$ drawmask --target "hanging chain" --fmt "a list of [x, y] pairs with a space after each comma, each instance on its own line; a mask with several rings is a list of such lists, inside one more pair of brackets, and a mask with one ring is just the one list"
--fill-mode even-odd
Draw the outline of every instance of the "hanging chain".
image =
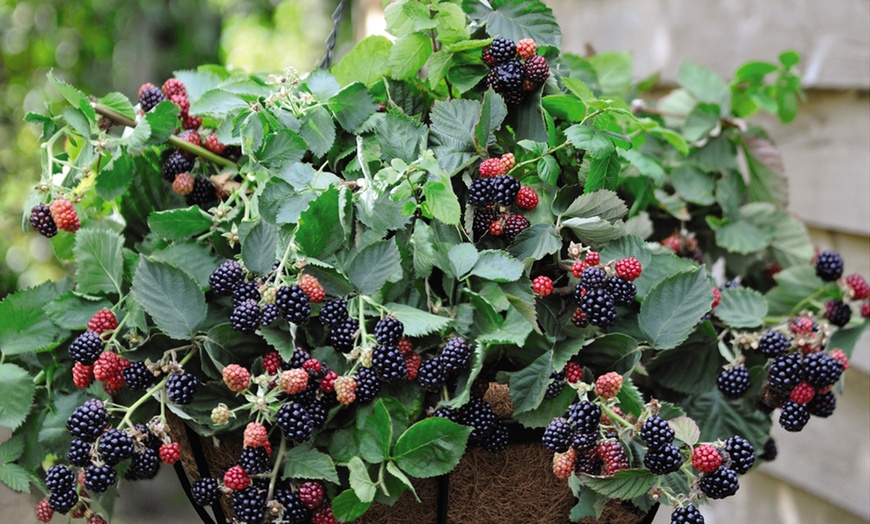
[[342, 21], [344, 8], [347, 0], [341, 0], [332, 15], [333, 26], [332, 30], [326, 40], [326, 53], [319, 65], [319, 68], [323, 69], [327, 69], [330, 67], [336, 44], [337, 36], [341, 22]]

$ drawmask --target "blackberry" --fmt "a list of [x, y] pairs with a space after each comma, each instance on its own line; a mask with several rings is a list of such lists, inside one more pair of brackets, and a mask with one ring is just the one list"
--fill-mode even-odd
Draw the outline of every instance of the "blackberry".
[[586, 433], [577, 431], [573, 435], [571, 446], [578, 452], [594, 449], [599, 439], [599, 432]]
[[835, 281], [842, 276], [844, 268], [844, 263], [842, 257], [838, 252], [830, 251], [824, 251], [818, 255], [815, 265], [815, 271], [817, 276], [823, 280], [831, 282]]
[[771, 364], [768, 374], [768, 380], [770, 387], [783, 391], [789, 391], [795, 387], [800, 381], [802, 369], [799, 355], [794, 353], [788, 354], [776, 357]]
[[565, 378], [553, 380], [548, 386], [544, 398], [547, 399], [553, 399], [557, 397], [561, 394], [565, 387], [566, 383], [564, 379]]
[[205, 477], [192, 483], [191, 494], [195, 504], [202, 506], [206, 506], [211, 505], [217, 502], [220, 496], [218, 479], [210, 477]]
[[500, 419], [495, 425], [492, 431], [483, 443], [483, 447], [488, 451], [494, 453], [500, 452], [505, 450], [508, 444], [509, 432], [507, 425], [503, 422]]
[[261, 446], [256, 447], [248, 446], [243, 448], [237, 464], [249, 475], [254, 475], [266, 472], [269, 468], [269, 457], [266, 448]]
[[275, 304], [264, 304], [261, 309], [261, 321], [260, 326], [265, 327], [270, 325], [277, 320], [280, 316], [280, 312], [278, 308]]
[[195, 177], [194, 184], [192, 191], [185, 196], [187, 205], [197, 205], [204, 208], [209, 204], [217, 200], [217, 190], [213, 183], [209, 180], [203, 177]]
[[153, 384], [155, 379], [154, 375], [143, 361], [134, 362], [128, 367], [122, 371], [125, 383], [129, 388], [135, 391], [140, 391], [145, 390]]
[[593, 433], [598, 431], [601, 415], [601, 410], [595, 403], [584, 400], [570, 405], [566, 419], [578, 432], [585, 433]]
[[75, 477], [71, 470], [66, 466], [57, 464], [52, 466], [47, 470], [45, 478], [45, 484], [47, 489], [52, 492], [60, 492], [65, 491], [74, 487]]
[[459, 372], [468, 366], [472, 355], [472, 348], [463, 338], [457, 337], [453, 337], [447, 342], [440, 355], [440, 361], [447, 375]]
[[212, 290], [219, 295], [229, 296], [233, 294], [234, 288], [244, 280], [244, 273], [240, 264], [234, 260], [227, 260], [218, 266], [209, 277], [209, 284]]
[[492, 43], [489, 47], [489, 53], [496, 64], [500, 64], [506, 62], [515, 58], [517, 53], [516, 44], [511, 39], [499, 36], [494, 38]]
[[494, 199], [493, 178], [480, 178], [473, 181], [469, 187], [468, 192], [468, 203], [477, 207], [487, 206], [493, 202]]
[[356, 396], [357, 401], [362, 404], [366, 404], [373, 401], [380, 391], [380, 382], [374, 369], [362, 367], [357, 370], [356, 381], [357, 381]]
[[311, 358], [310, 353], [303, 348], [297, 346], [291, 356], [290, 360], [285, 363], [284, 369], [293, 369], [302, 368], [304, 363]]
[[69, 352], [71, 359], [86, 366], [92, 366], [104, 349], [105, 345], [99, 334], [94, 331], [88, 330], [77, 337], [69, 346]]
[[307, 404], [307, 410], [312, 423], [315, 428], [319, 428], [325, 423], [328, 416], [328, 406], [323, 399], [319, 400], [315, 399]]
[[526, 93], [520, 90], [510, 90], [501, 92], [501, 94], [506, 104], [511, 105], [518, 105], [522, 103], [526, 98]]
[[807, 409], [812, 416], [826, 418], [832, 415], [836, 407], [836, 397], [833, 392], [828, 392], [826, 393], [817, 393], [813, 398], [806, 406]]
[[301, 405], [295, 402], [289, 402], [282, 405], [278, 410], [276, 414], [276, 422], [280, 428], [285, 439], [301, 443], [310, 440], [313, 430], [313, 425], [308, 414], [306, 409]]
[[103, 493], [115, 482], [117, 475], [116, 471], [107, 465], [102, 466], [90, 465], [85, 468], [84, 482], [87, 489], [97, 493]]
[[166, 384], [166, 389], [169, 400], [175, 404], [186, 405], [191, 403], [199, 385], [199, 381], [196, 376], [190, 373], [183, 372], [180, 374], [174, 374], [169, 377]]
[[346, 318], [341, 323], [331, 328], [329, 336], [331, 345], [338, 351], [347, 353], [354, 348], [354, 342], [355, 336], [359, 328], [359, 323], [356, 319]]
[[444, 367], [441, 362], [439, 357], [433, 357], [422, 361], [419, 368], [417, 378], [419, 385], [424, 389], [430, 391], [436, 391], [442, 387], [446, 381], [446, 373]]
[[402, 323], [396, 319], [391, 317], [387, 317], [379, 320], [376, 324], [374, 330], [374, 335], [377, 343], [383, 346], [397, 346], [404, 333], [404, 327]]
[[231, 504], [234, 515], [234, 520], [248, 524], [256, 524], [261, 523], [265, 516], [267, 492], [252, 485], [242, 490], [234, 491], [231, 497]]
[[194, 161], [188, 158], [179, 150], [173, 150], [166, 153], [162, 166], [162, 172], [164, 179], [170, 182], [173, 182], [177, 174], [188, 172], [194, 168]]
[[229, 318], [230, 323], [234, 330], [246, 333], [254, 333], [260, 326], [262, 322], [262, 312], [256, 301], [250, 299], [244, 301], [234, 309]]
[[477, 444], [483, 443], [493, 430], [498, 420], [497, 416], [493, 411], [491, 405], [479, 398], [472, 397], [469, 402], [460, 408], [459, 413], [462, 423], [467, 426], [474, 428], [472, 432], [469, 436], [470, 441]]
[[784, 404], [779, 419], [779, 423], [786, 431], [793, 432], [800, 432], [810, 420], [810, 413], [806, 407], [788, 399]]
[[597, 267], [588, 267], [581, 272], [580, 283], [585, 290], [599, 289], [606, 289], [608, 281], [606, 272], [603, 268]]
[[576, 284], [572, 295], [575, 302], [579, 307], [582, 303], [582, 298], [585, 293], [585, 289], [583, 288], [582, 284]]
[[261, 295], [259, 291], [259, 287], [255, 281], [242, 281], [235, 286], [232, 293], [232, 307], [237, 308], [248, 300], [252, 300], [258, 303], [261, 299]]
[[52, 491], [49, 496], [49, 506], [54, 511], [61, 514], [66, 514], [79, 502], [79, 496], [74, 488], [70, 488], [62, 491]]
[[492, 186], [492, 198], [498, 203], [504, 206], [509, 206], [513, 204], [522, 186], [518, 180], [508, 175], [499, 175], [489, 179], [481, 179], [484, 180], [491, 180]]
[[762, 355], [768, 358], [773, 358], [785, 354], [789, 349], [791, 344], [791, 340], [781, 333], [773, 330], [770, 330], [761, 337], [758, 344], [758, 348]]
[[396, 346], [387, 346], [379, 345], [372, 350], [372, 366], [376, 371], [378, 376], [382, 381], [390, 383], [405, 381], [407, 370], [404, 358]]
[[581, 300], [581, 306], [588, 319], [589, 323], [601, 327], [607, 327], [615, 324], [616, 314], [615, 306], [612, 298], [609, 293], [602, 289], [592, 289], [587, 291]]
[[534, 83], [539, 85], [546, 81], [550, 74], [550, 69], [546, 59], [541, 56], [537, 55], [525, 60], [524, 69], [526, 78]]
[[159, 469], [160, 461], [158, 453], [154, 450], [149, 448], [145, 448], [140, 451], [133, 453], [129, 467], [125, 473], [124, 478], [131, 481], [152, 479], [157, 473]]
[[44, 236], [48, 238], [54, 237], [58, 232], [58, 228], [51, 215], [49, 207], [43, 204], [38, 204], [32, 208], [29, 220], [31, 227]]
[[285, 482], [276, 489], [274, 499], [284, 507], [284, 520], [291, 524], [301, 524], [309, 522], [310, 512], [300, 498], [298, 494], [294, 492], [292, 486]]
[[825, 305], [825, 318], [832, 324], [839, 327], [843, 327], [850, 322], [852, 311], [849, 305], [840, 300], [829, 300]]
[[692, 505], [688, 505], [688, 506], [675, 509], [672, 514], [670, 524], [705, 524], [704, 517], [696, 507]]
[[91, 463], [90, 456], [91, 444], [75, 437], [71, 442], [71, 443], [67, 453], [67, 459], [72, 465], [83, 467]]
[[575, 465], [575, 474], [597, 475], [600, 473], [603, 463], [596, 449], [592, 448], [581, 452], [579, 450], [576, 454]]
[[508, 241], [512, 241], [518, 235], [531, 226], [529, 222], [522, 214], [510, 214], [504, 222], [503, 231], [503, 235]]
[[103, 432], [108, 420], [108, 413], [100, 400], [96, 399], [92, 399], [87, 401], [73, 412], [68, 419], [66, 425], [72, 436], [86, 442], [93, 442]]
[[125, 432], [117, 429], [110, 429], [99, 438], [97, 449], [101, 460], [108, 466], [113, 466], [132, 455], [133, 451], [133, 438]]
[[803, 365], [803, 373], [807, 382], [815, 388], [822, 389], [834, 385], [839, 379], [843, 371], [843, 364], [824, 352], [809, 354], [804, 358]]
[[484, 79], [484, 83], [487, 88], [491, 88], [494, 90], [498, 90], [498, 74], [497, 70], [493, 67], [488, 73]]
[[682, 465], [682, 456], [678, 447], [672, 444], [668, 444], [663, 447], [649, 450], [644, 457], [643, 461], [644, 467], [650, 470], [653, 474], [662, 475], [678, 471]]
[[[604, 440], [597, 446], [598, 453], [604, 464], [604, 473], [607, 477], [613, 475], [619, 471], [630, 468], [630, 465], [626, 451], [621, 442], [617, 440]], [[608, 436], [608, 439], [615, 439], [615, 436]]]
[[675, 437], [675, 432], [664, 419], [656, 415], [648, 418], [644, 423], [641, 429], [640, 436], [650, 449], [657, 449], [672, 443]]
[[700, 489], [708, 498], [715, 499], [722, 499], [733, 495], [739, 490], [739, 485], [736, 472], [722, 466], [712, 473], [705, 474], [700, 481]]
[[305, 324], [309, 319], [311, 312], [311, 308], [310, 301], [302, 289], [297, 285], [293, 285], [289, 287], [283, 286], [278, 289], [276, 296], [275, 303], [284, 318], [293, 323], [298, 325]]
[[142, 435], [138, 439], [144, 446], [150, 449], [159, 450], [163, 442], [155, 435], [142, 423], [137, 423], [135, 426], [135, 431]]
[[497, 65], [495, 60], [490, 51], [490, 45], [483, 48], [481, 55], [482, 60], [489, 68], [493, 68], [496, 64]]
[[717, 386], [721, 393], [729, 398], [735, 399], [743, 397], [748, 391], [750, 387], [750, 375], [748, 370], [743, 364], [732, 368], [721, 371], [717, 379]]
[[626, 306], [631, 304], [635, 299], [637, 293], [637, 289], [633, 282], [625, 280], [617, 276], [615, 276], [606, 278], [605, 289], [612, 295], [615, 306]]
[[151, 86], [142, 90], [139, 95], [139, 103], [143, 112], [147, 112], [154, 108], [158, 104], [167, 99], [159, 87]]
[[542, 440], [544, 447], [552, 451], [561, 453], [566, 451], [571, 447], [574, 436], [574, 431], [572, 427], [565, 418], [556, 418], [551, 421], [546, 428], [543, 435]]
[[731, 460], [730, 469], [739, 474], [745, 474], [753, 465], [755, 461], [755, 449], [747, 440], [740, 436], [733, 436], [726, 441], [726, 446], [725, 450], [728, 454]]
[[762, 460], [769, 462], [775, 460], [778, 454], [776, 442], [771, 436], [764, 444], [764, 448], [762, 454], [758, 456]]
[[329, 327], [333, 327], [348, 318], [347, 303], [344, 299], [335, 299], [326, 301], [319, 314], [319, 319], [322, 324]]
[[453, 409], [444, 407], [438, 407], [432, 414], [433, 418], [434, 417], [444, 418], [458, 424], [462, 424], [462, 420], [461, 413], [457, 410]]
[[490, 224], [497, 219], [498, 213], [490, 207], [486, 207], [484, 208], [476, 208], [474, 211], [472, 229], [475, 237], [480, 237], [489, 232]]
[[495, 68], [497, 76], [495, 90], [503, 94], [510, 93], [518, 93], [521, 89], [524, 78], [525, 72], [523, 65], [517, 60], [511, 60], [499, 65]]

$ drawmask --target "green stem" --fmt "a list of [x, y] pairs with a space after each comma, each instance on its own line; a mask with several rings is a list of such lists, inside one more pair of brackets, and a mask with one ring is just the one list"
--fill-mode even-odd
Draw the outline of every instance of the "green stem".
[[[132, 428], [131, 415], [158, 391], [164, 387], [170, 375], [167, 375], [157, 384], [151, 388], [134, 403], [129, 407], [126, 414], [117, 427], [120, 428], [127, 424]], [[188, 362], [194, 355], [196, 351], [192, 350], [178, 363], [181, 367]]]
[[272, 498], [277, 479], [278, 471], [286, 451], [286, 440], [282, 436], [275, 463], [269, 477], [270, 481], [267, 496], [267, 502], [272, 500]]
[[544, 157], [552, 154], [559, 150], [563, 149], [567, 147], [572, 144], [567, 141], [559, 145], [551, 148], [547, 150], [544, 154], [539, 156], [519, 163], [514, 166], [507, 174], [510, 175], [517, 170], [523, 166], [535, 163], [539, 161]]
[[385, 483], [385, 478], [384, 471], [385, 473], [386, 462], [382, 462], [380, 465], [378, 477], [378, 484], [382, 491], [385, 496], [389, 497], [390, 495]]
[[608, 407], [604, 405], [600, 405], [601, 409], [606, 413], [612, 422], [615, 421], [619, 422], [622, 425], [627, 428], [634, 427], [634, 425], [616, 413]]

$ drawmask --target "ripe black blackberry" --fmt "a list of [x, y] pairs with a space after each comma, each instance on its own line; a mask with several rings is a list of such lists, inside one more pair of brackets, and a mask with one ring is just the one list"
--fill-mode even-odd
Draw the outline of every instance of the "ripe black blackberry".
[[261, 446], [248, 446], [243, 448], [238, 461], [238, 465], [249, 475], [254, 475], [266, 472], [269, 468], [269, 457], [266, 448]]
[[480, 178], [473, 181], [470, 185], [468, 191], [468, 203], [477, 207], [488, 206], [494, 201], [493, 178]]
[[589, 323], [601, 327], [607, 327], [613, 325], [616, 319], [616, 312], [613, 299], [607, 291], [602, 289], [587, 289], [586, 293], [581, 299], [581, 308], [588, 318]]
[[362, 367], [357, 370], [356, 380], [357, 384], [356, 393], [356, 399], [359, 404], [366, 404], [372, 402], [380, 392], [380, 382], [374, 369]]
[[580, 283], [585, 290], [599, 289], [606, 289], [608, 281], [606, 272], [603, 268], [595, 267], [588, 267], [581, 272]]
[[772, 362], [768, 374], [768, 380], [770, 387], [783, 391], [789, 391], [795, 387], [800, 381], [802, 372], [802, 367], [799, 354], [791, 353], [776, 357]]
[[494, 38], [492, 43], [489, 47], [489, 53], [494, 60], [496, 64], [500, 64], [506, 62], [515, 58], [517, 53], [516, 44], [511, 39], [499, 36]]
[[284, 507], [284, 520], [291, 524], [301, 524], [309, 522], [310, 515], [310, 511], [301, 500], [298, 494], [294, 490], [291, 484], [287, 482], [282, 482], [276, 490], [274, 499]]
[[140, 391], [145, 390], [153, 384], [155, 379], [154, 375], [143, 361], [134, 362], [128, 367], [122, 371], [126, 386], [135, 391]]
[[103, 434], [99, 439], [97, 448], [100, 458], [106, 465], [113, 466], [132, 455], [133, 451], [133, 440], [131, 436], [125, 432], [118, 429], [110, 429]]
[[62, 491], [52, 491], [49, 496], [49, 505], [53, 511], [62, 514], [68, 513], [76, 504], [79, 500], [79, 496], [74, 488], [70, 488]]
[[486, 207], [482, 208], [474, 208], [472, 230], [475, 238], [478, 238], [489, 232], [490, 224], [498, 218], [498, 214], [492, 207]]
[[823, 280], [831, 282], [835, 281], [842, 276], [844, 268], [844, 263], [842, 257], [838, 252], [830, 251], [824, 251], [818, 255], [815, 265], [815, 271], [817, 276]]
[[675, 432], [663, 418], [657, 415], [647, 418], [642, 427], [640, 434], [641, 437], [650, 449], [657, 449], [672, 443], [675, 437]]
[[347, 353], [354, 348], [354, 342], [356, 334], [359, 329], [359, 324], [358, 320], [351, 318], [345, 318], [343, 321], [331, 328], [329, 335], [331, 345], [338, 351]]
[[764, 448], [762, 454], [758, 456], [762, 460], [769, 462], [775, 460], [778, 454], [778, 450], [776, 444], [776, 442], [772, 436], [764, 443]]
[[525, 77], [534, 83], [539, 85], [546, 81], [550, 74], [550, 69], [546, 59], [542, 56], [536, 55], [526, 60], [524, 65]]
[[705, 524], [704, 517], [696, 507], [690, 504], [688, 506], [675, 509], [672, 514], [670, 524]]
[[836, 395], [832, 392], [825, 393], [817, 393], [813, 398], [806, 406], [807, 409], [811, 415], [822, 418], [826, 418], [832, 415], [836, 407]]
[[280, 316], [280, 312], [278, 308], [275, 304], [264, 304], [261, 309], [261, 327], [265, 327], [270, 325], [277, 320]]
[[739, 474], [745, 474], [753, 465], [755, 461], [755, 448], [745, 438], [736, 435], [726, 440], [726, 450], [731, 461], [729, 468]]
[[492, 180], [492, 197], [494, 201], [504, 206], [509, 206], [513, 204], [522, 186], [518, 180], [508, 175], [499, 175], [489, 179], [482, 180]]
[[469, 441], [475, 444], [482, 444], [493, 430], [498, 420], [497, 416], [493, 411], [489, 403], [480, 398], [472, 397], [466, 404], [459, 409], [459, 415], [462, 424], [474, 428], [472, 432], [469, 436]]
[[261, 326], [262, 318], [262, 312], [256, 301], [248, 299], [244, 301], [234, 309], [229, 318], [231, 326], [237, 331], [245, 333], [253, 333]]
[[826, 353], [819, 352], [808, 355], [803, 359], [803, 373], [807, 382], [815, 388], [822, 389], [834, 385], [839, 379], [843, 371], [843, 364]]
[[31, 227], [44, 236], [48, 238], [52, 238], [59, 232], [56, 224], [51, 216], [49, 207], [44, 204], [38, 204], [32, 208], [29, 220]]
[[259, 524], [265, 518], [267, 491], [252, 485], [242, 490], [234, 491], [231, 497], [231, 504], [234, 515], [234, 520], [248, 524]]
[[567, 418], [568, 422], [579, 432], [584, 433], [593, 433], [598, 431], [601, 415], [601, 410], [595, 403], [584, 400], [573, 404], [569, 408]]
[[514, 239], [514, 238], [525, 230], [531, 226], [529, 222], [522, 214], [510, 214], [507, 218], [504, 223], [502, 235], [511, 243]]
[[682, 465], [682, 456], [678, 447], [667, 443], [664, 447], [649, 449], [643, 460], [644, 467], [650, 470], [653, 474], [662, 475], [678, 471]]
[[575, 462], [575, 474], [598, 475], [603, 467], [603, 463], [598, 453], [596, 448], [586, 450], [577, 452]]
[[93, 365], [104, 349], [105, 345], [99, 334], [94, 331], [88, 330], [75, 338], [69, 347], [69, 352], [71, 359], [84, 365], [89, 366]]
[[768, 358], [773, 358], [785, 354], [789, 349], [791, 344], [791, 340], [781, 333], [773, 330], [769, 330], [763, 335], [759, 341], [758, 348], [762, 355]]
[[731, 368], [722, 370], [717, 379], [717, 386], [721, 393], [727, 397], [735, 399], [743, 397], [748, 391], [750, 387], [750, 375], [748, 370], [744, 365], [739, 365]]
[[829, 300], [825, 305], [825, 318], [832, 324], [839, 327], [843, 327], [850, 322], [852, 311], [849, 305], [840, 300]]
[[188, 172], [194, 168], [194, 161], [188, 158], [179, 150], [168, 151], [164, 153], [164, 157], [162, 167], [162, 172], [164, 179], [170, 182], [173, 182], [177, 174]]
[[[328, 411], [329, 407], [326, 402], [326, 398], [319, 399], [313, 398], [306, 406], [308, 413], [314, 428], [319, 428], [325, 423], [328, 416]], [[320, 386], [315, 385], [315, 389]]]
[[92, 445], [89, 443], [75, 437], [71, 442], [70, 446], [67, 452], [67, 459], [72, 465], [83, 467], [91, 463], [90, 457], [90, 453]]
[[75, 482], [75, 476], [67, 466], [57, 464], [52, 466], [47, 470], [45, 478], [45, 484], [47, 489], [52, 492], [58, 492], [65, 491], [73, 487]]
[[635, 299], [637, 293], [637, 289], [633, 282], [625, 280], [617, 276], [607, 277], [605, 284], [605, 289], [612, 295], [615, 306], [626, 306], [632, 303]]
[[285, 439], [301, 443], [310, 440], [313, 430], [313, 425], [307, 411], [301, 404], [294, 402], [289, 402], [282, 405], [278, 410], [276, 414], [276, 422], [280, 428]]
[[144, 446], [158, 451], [162, 444], [162, 441], [148, 429], [146, 425], [141, 423], [138, 423], [134, 425], [136, 432], [140, 433], [140, 437], [136, 437]]
[[445, 369], [439, 357], [431, 357], [433, 358], [424, 359], [421, 363], [418, 371], [417, 380], [422, 389], [430, 391], [437, 391], [442, 387], [446, 380], [446, 374]]
[[304, 291], [297, 285], [288, 286], [281, 286], [277, 291], [275, 303], [284, 318], [293, 323], [299, 325], [304, 324], [310, 319], [311, 309], [310, 301]]
[[186, 196], [186, 202], [188, 206], [197, 205], [203, 208], [209, 207], [207, 205], [217, 200], [217, 191], [213, 183], [209, 180], [203, 177], [198, 176], [194, 180], [193, 190]]
[[550, 382], [545, 393], [545, 399], [553, 399], [559, 396], [565, 388], [566, 382], [563, 377], [561, 378], [557, 378]]
[[93, 442], [103, 432], [108, 420], [108, 413], [100, 400], [96, 399], [92, 399], [87, 401], [73, 412], [68, 419], [66, 425], [72, 436], [80, 439], [85, 442]]
[[161, 89], [155, 86], [150, 86], [143, 89], [139, 95], [139, 104], [143, 112], [147, 112], [154, 108], [158, 104], [167, 99]]
[[333, 327], [348, 318], [347, 303], [344, 299], [334, 299], [326, 301], [319, 314], [319, 319], [322, 324], [329, 327]]
[[709, 499], [722, 499], [734, 495], [739, 489], [737, 474], [729, 468], [722, 466], [712, 473], [704, 474], [700, 481], [699, 487]]
[[393, 383], [402, 382], [406, 379], [407, 369], [404, 358], [398, 348], [394, 346], [387, 346], [379, 345], [374, 348], [372, 352], [372, 366], [381, 380], [388, 383]]
[[787, 431], [792, 432], [800, 432], [810, 420], [810, 413], [806, 407], [788, 399], [783, 405], [779, 420], [781, 427]]
[[507, 425], [500, 419], [495, 425], [492, 431], [483, 443], [483, 448], [490, 452], [495, 453], [503, 451], [507, 447], [509, 435], [509, 431]]
[[152, 479], [157, 473], [159, 469], [160, 461], [158, 453], [154, 450], [149, 448], [144, 448], [139, 451], [133, 453], [129, 467], [125, 473], [124, 478], [131, 481], [144, 480]]
[[234, 288], [244, 280], [244, 272], [240, 264], [234, 260], [227, 260], [218, 266], [209, 277], [209, 284], [212, 290], [219, 295], [229, 296], [233, 294]]
[[552, 451], [561, 453], [567, 451], [572, 444], [574, 437], [574, 429], [565, 418], [560, 417], [552, 420], [545, 429], [542, 439], [543, 446]]
[[495, 89], [498, 92], [503, 94], [508, 93], [518, 93], [521, 89], [525, 74], [525, 70], [522, 64], [516, 60], [512, 60], [498, 65], [495, 69], [497, 77]]
[[210, 477], [205, 477], [192, 483], [191, 494], [195, 504], [202, 506], [206, 506], [211, 505], [218, 501], [220, 495], [219, 488], [219, 484], [217, 479]]
[[584, 451], [592, 449], [597, 443], [600, 436], [598, 432], [586, 433], [578, 431], [573, 434], [571, 445], [578, 453]]
[[453, 337], [447, 342], [440, 355], [440, 361], [445, 371], [448, 375], [458, 373], [467, 367], [471, 360], [473, 349], [462, 337]]
[[232, 293], [232, 305], [235, 309], [248, 300], [254, 300], [255, 302], [259, 302], [261, 298], [258, 284], [253, 281], [242, 281], [235, 286]]
[[85, 468], [84, 484], [86, 488], [91, 491], [98, 493], [103, 493], [114, 483], [117, 477], [117, 472], [109, 466], [105, 465], [101, 466], [94, 465], [90, 465]]
[[199, 385], [199, 381], [195, 375], [183, 371], [181, 374], [174, 374], [169, 377], [166, 384], [166, 389], [169, 400], [175, 404], [184, 405], [190, 404], [193, 400], [195, 394]]
[[282, 369], [293, 369], [302, 368], [305, 361], [309, 360], [311, 356], [309, 352], [303, 348], [297, 346], [291, 356], [290, 360], [283, 363], [282, 365]]
[[374, 329], [374, 333], [377, 343], [383, 346], [397, 346], [404, 332], [404, 326], [400, 321], [392, 317], [387, 317], [377, 321]]

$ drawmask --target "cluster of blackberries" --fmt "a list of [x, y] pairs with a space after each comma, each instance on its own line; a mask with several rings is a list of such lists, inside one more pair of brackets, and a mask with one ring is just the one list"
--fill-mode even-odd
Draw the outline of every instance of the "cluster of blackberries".
[[699, 483], [700, 490], [710, 499], [722, 499], [734, 495], [739, 489], [738, 475], [745, 474], [751, 468], [755, 461], [755, 449], [745, 438], [738, 436], [733, 436], [726, 441], [724, 449], [718, 450], [723, 462], [712, 471], [704, 472]]
[[486, 78], [486, 86], [501, 94], [507, 104], [518, 104], [524, 101], [529, 94], [539, 89], [550, 75], [550, 69], [546, 59], [536, 54], [537, 47], [533, 39], [527, 38], [515, 43], [510, 39], [499, 36], [493, 39], [493, 43], [482, 50], [482, 60], [491, 69]]
[[388, 317], [379, 320], [375, 325], [374, 334], [378, 345], [372, 350], [372, 365], [381, 381], [389, 383], [404, 382], [407, 377], [407, 368], [405, 359], [398, 347], [399, 342], [404, 334], [404, 327], [402, 323], [393, 317]]
[[[616, 306], [629, 306], [634, 300], [637, 293], [636, 287], [632, 281], [639, 277], [642, 270], [638, 261], [631, 257], [617, 262], [614, 274], [610, 275], [607, 268], [601, 266], [597, 263], [584, 268], [580, 274], [580, 281], [575, 287], [573, 297], [579, 309], [572, 320], [578, 326], [583, 328], [586, 323], [601, 327], [610, 327], [616, 322]], [[624, 266], [630, 269], [623, 271], [619, 269]]]
[[647, 451], [643, 460], [644, 467], [650, 470], [653, 474], [662, 475], [678, 471], [682, 465], [683, 461], [682, 455], [678, 447], [673, 444], [675, 433], [665, 420], [658, 416], [651, 416], [644, 423], [641, 429], [641, 437], [647, 445]]
[[445, 345], [439, 355], [427, 358], [421, 361], [417, 376], [417, 381], [422, 388], [428, 391], [438, 391], [445, 384], [449, 378], [456, 376], [470, 364], [473, 351], [471, 345], [461, 337], [452, 337]]
[[81, 226], [77, 213], [71, 202], [62, 198], [57, 198], [48, 205], [43, 204], [39, 204], [33, 207], [30, 214], [29, 221], [32, 228], [42, 235], [48, 238], [52, 238], [57, 234], [59, 229], [72, 233], [75, 233]]
[[334, 299], [326, 302], [320, 312], [318, 318], [323, 325], [329, 328], [329, 340], [334, 349], [343, 353], [347, 353], [354, 349], [356, 337], [359, 333], [359, 320], [350, 317], [347, 308], [347, 302], [343, 299]]
[[492, 409], [491, 405], [481, 398], [473, 395], [468, 403], [457, 409], [439, 408], [432, 415], [445, 418], [453, 422], [473, 428], [468, 443], [473, 446], [479, 446], [491, 452], [499, 452], [504, 450], [508, 443], [508, 428], [503, 419], [499, 417]]
[[514, 154], [507, 153], [499, 157], [495, 157], [484, 160], [479, 166], [480, 178], [474, 180], [468, 188], [468, 201], [474, 208], [472, 227], [473, 235], [478, 238], [488, 233], [496, 237], [502, 237], [509, 242], [531, 225], [521, 213], [512, 213], [509, 207], [514, 205], [523, 210], [531, 211], [537, 207], [539, 200], [538, 193], [531, 187], [522, 185], [518, 180], [507, 174], [515, 165]]

